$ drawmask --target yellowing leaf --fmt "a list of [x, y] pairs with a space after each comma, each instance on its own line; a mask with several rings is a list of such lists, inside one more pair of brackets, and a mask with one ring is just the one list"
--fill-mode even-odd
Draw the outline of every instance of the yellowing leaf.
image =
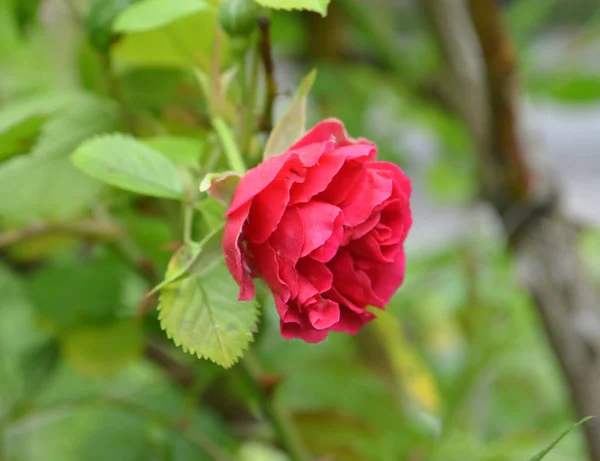
[[[253, 330], [257, 321], [258, 307], [254, 301], [242, 302], [237, 300], [238, 287], [229, 274], [223, 261], [219, 265], [203, 273], [198, 273], [168, 285], [162, 289], [159, 307], [159, 318], [162, 327], [173, 341], [185, 351], [210, 360], [226, 368], [230, 367], [238, 361], [253, 339]], [[179, 251], [169, 265], [165, 279], [169, 279], [180, 274], [183, 268], [189, 265], [189, 259], [197, 252], [193, 251]]]
[[303, 79], [293, 100], [290, 106], [274, 127], [266, 143], [263, 159], [282, 154], [296, 141], [303, 135], [306, 130], [306, 113], [307, 97], [316, 77], [316, 70], [313, 70]]
[[323, 16], [326, 16], [327, 12], [327, 7], [331, 0], [254, 0], [259, 4], [265, 7], [283, 10], [305, 10], [317, 12]]

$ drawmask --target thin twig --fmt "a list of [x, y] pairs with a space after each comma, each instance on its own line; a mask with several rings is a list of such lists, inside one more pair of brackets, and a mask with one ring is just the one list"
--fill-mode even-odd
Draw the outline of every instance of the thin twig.
[[260, 35], [259, 44], [260, 52], [264, 68], [266, 83], [266, 104], [262, 129], [267, 132], [270, 132], [273, 126], [273, 108], [277, 93], [277, 86], [274, 71], [274, 63], [272, 55], [271, 39], [270, 34], [270, 17], [262, 16], [258, 18]]
[[60, 223], [36, 222], [25, 228], [6, 231], [0, 234], [0, 248], [6, 247], [41, 236], [53, 234], [67, 234], [85, 239], [96, 240], [111, 240], [116, 239], [122, 236], [122, 229], [113, 222], [84, 219], [84, 220]]

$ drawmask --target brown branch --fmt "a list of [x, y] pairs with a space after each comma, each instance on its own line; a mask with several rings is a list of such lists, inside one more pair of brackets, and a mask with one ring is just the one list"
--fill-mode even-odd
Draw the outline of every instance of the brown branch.
[[[515, 56], [511, 42], [502, 24], [499, 8], [494, 0], [468, 0], [471, 12], [467, 8], [467, 0], [421, 0], [428, 12], [448, 69], [453, 104], [471, 132], [477, 146], [488, 198], [499, 214], [508, 233], [518, 231], [519, 237], [509, 239], [523, 285], [528, 289], [544, 325], [549, 340], [566, 378], [575, 410], [580, 418], [600, 414], [600, 309], [594, 286], [578, 258], [575, 226], [564, 217], [559, 206], [557, 184], [535, 149], [525, 141], [520, 120], [520, 105]], [[596, 420], [583, 425], [591, 461], [600, 461], [600, 422]], [[472, 101], [484, 101], [482, 105]]]
[[499, 3], [495, 0], [469, 0], [473, 25], [478, 37], [485, 65], [488, 88], [488, 100], [491, 110], [491, 124], [495, 155], [495, 159], [500, 165], [500, 169], [504, 174], [504, 206], [509, 207], [511, 203], [526, 200], [530, 183], [527, 166], [524, 159], [524, 147], [519, 139], [518, 126], [517, 87], [516, 56], [513, 45], [502, 23]]
[[7, 247], [31, 239], [42, 236], [54, 234], [67, 234], [84, 239], [93, 240], [112, 240], [122, 236], [122, 230], [115, 223], [108, 221], [102, 221], [86, 219], [86, 220], [58, 223], [38, 222], [32, 224], [28, 227], [20, 229], [10, 230], [0, 233], [0, 248]]
[[273, 126], [273, 108], [277, 93], [277, 86], [274, 71], [274, 63], [272, 55], [271, 39], [270, 34], [270, 18], [261, 15], [258, 20], [259, 29], [260, 33], [259, 44], [260, 53], [263, 64], [266, 82], [266, 101], [264, 117], [262, 125], [263, 131], [270, 132]]

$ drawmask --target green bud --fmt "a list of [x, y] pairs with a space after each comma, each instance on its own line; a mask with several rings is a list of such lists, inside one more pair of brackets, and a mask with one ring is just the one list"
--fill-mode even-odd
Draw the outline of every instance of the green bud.
[[222, 28], [232, 37], [241, 37], [248, 36], [253, 31], [257, 24], [257, 20], [260, 10], [259, 6], [252, 0], [228, 0], [221, 5], [219, 13], [219, 21]]

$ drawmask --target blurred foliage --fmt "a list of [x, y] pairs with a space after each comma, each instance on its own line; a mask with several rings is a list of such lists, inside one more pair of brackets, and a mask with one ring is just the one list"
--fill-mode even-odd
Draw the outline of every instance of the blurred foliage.
[[[155, 300], [145, 294], [179, 263], [168, 261], [181, 243], [180, 203], [155, 197], [179, 197], [189, 186], [178, 172], [223, 171], [229, 167], [210, 128], [210, 105], [203, 91], [211, 84], [218, 1], [0, 0], [0, 233], [56, 225], [55, 232], [36, 234], [0, 250], [0, 458], [13, 461], [146, 460], [204, 460], [277, 461], [287, 459], [236, 367], [224, 372], [213, 364], [182, 353], [161, 332]], [[428, 249], [409, 252], [406, 282], [383, 314], [354, 338], [336, 333], [318, 346], [280, 338], [276, 309], [266, 295], [259, 299], [264, 311], [253, 348], [263, 364], [264, 382], [277, 382], [275, 399], [289, 410], [309, 450], [323, 459], [349, 460], [508, 461], [529, 459], [573, 422], [566, 389], [528, 296], [517, 286], [514, 270], [503, 243], [476, 231]], [[314, 0], [312, 10], [331, 13], [325, 20], [312, 13], [272, 12], [272, 35], [281, 100], [287, 105], [300, 76], [315, 66], [319, 71], [308, 105], [310, 122], [332, 115], [343, 120], [352, 136], [366, 136], [378, 143], [381, 158], [400, 163], [412, 177], [419, 194], [445, 206], [467, 206], [477, 199], [478, 173], [471, 141], [460, 122], [440, 106], [430, 91], [440, 64], [420, 9], [402, 2], [343, 0], [344, 8]], [[571, 50], [600, 47], [600, 9], [596, 1], [514, 0], [504, 10], [523, 64], [525, 85], [534, 97], [579, 104], [600, 101], [600, 68], [570, 62]], [[166, 293], [180, 298], [166, 331], [173, 337], [197, 338], [198, 331], [185, 329], [186, 296], [217, 299], [218, 314], [230, 321], [238, 305], [220, 298], [236, 291], [229, 281], [214, 271], [204, 293], [188, 278]], [[217, 227], [224, 209], [217, 202], [204, 199], [193, 224], [198, 238]], [[310, 37], [314, 21], [330, 21], [341, 14], [341, 26], [320, 28], [337, 37], [339, 55], [322, 57], [314, 44], [331, 37]], [[574, 432], [544, 459], [552, 461], [584, 459], [582, 437]], [[582, 237], [582, 251], [593, 275], [600, 281], [600, 236], [591, 230]], [[81, 220], [119, 226], [119, 237], [94, 233], [76, 239], [68, 226]], [[563, 51], [553, 53], [550, 64], [537, 62], [536, 52], [548, 36], [570, 30]], [[232, 42], [221, 35], [222, 72], [229, 72], [232, 101], [242, 98], [231, 62]], [[115, 190], [80, 172], [69, 160], [74, 151], [94, 177], [127, 190]], [[134, 177], [140, 166], [158, 178], [149, 185]], [[135, 143], [131, 157], [119, 155], [123, 143]], [[256, 320], [254, 309], [241, 320], [250, 329]], [[239, 354], [248, 343], [214, 354]], [[162, 184], [167, 171], [173, 181]]]

